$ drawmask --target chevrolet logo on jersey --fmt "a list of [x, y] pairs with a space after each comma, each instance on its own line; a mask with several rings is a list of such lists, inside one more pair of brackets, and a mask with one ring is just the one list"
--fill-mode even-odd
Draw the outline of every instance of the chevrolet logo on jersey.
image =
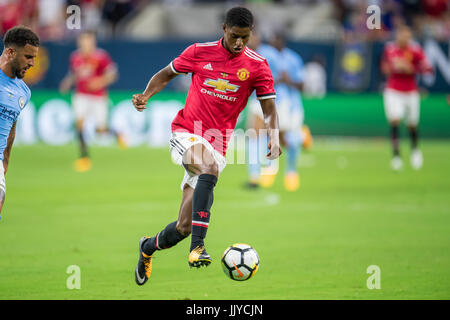
[[204, 85], [206, 85], [214, 88], [214, 90], [219, 92], [226, 93], [228, 92], [226, 91], [236, 92], [240, 87], [240, 86], [232, 84], [227, 80], [222, 79], [218, 78], [217, 80], [210, 79], [206, 79], [204, 83]]

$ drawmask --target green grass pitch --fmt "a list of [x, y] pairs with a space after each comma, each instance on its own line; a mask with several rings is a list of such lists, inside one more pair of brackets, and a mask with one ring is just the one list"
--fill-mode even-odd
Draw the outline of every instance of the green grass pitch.
[[[127, 150], [101, 147], [92, 148], [93, 170], [82, 174], [73, 171], [72, 164], [77, 152], [76, 146], [52, 147], [42, 145], [14, 147], [7, 177], [7, 197], [0, 224], [0, 299], [450, 299], [450, 149], [448, 140], [422, 140], [425, 164], [420, 172], [413, 171], [408, 165], [409, 147], [406, 140], [401, 144], [406, 167], [400, 174], [389, 171], [390, 149], [387, 140], [317, 139], [312, 151], [303, 154], [300, 162], [301, 188], [297, 193], [287, 193], [283, 187], [283, 176], [279, 175], [274, 186], [269, 190], [249, 191], [241, 188], [247, 173], [245, 165], [229, 165], [223, 173], [216, 188], [210, 227], [207, 238], [207, 248], [214, 261], [211, 266], [199, 270], [189, 269], [187, 261], [189, 238], [175, 247], [155, 254], [152, 277], [146, 285], [139, 287], [134, 283], [134, 271], [138, 254], [138, 241], [142, 235], [155, 233], [177, 217], [181, 193], [179, 186], [184, 171], [172, 163], [167, 149], [131, 148]], [[251, 280], [243, 282], [230, 281], [221, 270], [220, 257], [227, 246], [237, 242], [249, 243], [258, 251], [261, 261], [260, 269]], [[66, 285], [68, 265], [78, 265], [81, 269], [81, 290], [68, 290]], [[370, 264], [381, 268], [381, 289], [368, 290], [366, 284]]]

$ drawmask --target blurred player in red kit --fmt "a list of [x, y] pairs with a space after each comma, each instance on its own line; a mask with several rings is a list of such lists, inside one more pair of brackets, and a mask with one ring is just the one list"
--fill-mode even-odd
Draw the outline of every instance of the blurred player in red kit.
[[411, 155], [410, 159], [411, 165], [416, 171], [423, 166], [423, 156], [418, 146], [418, 127], [420, 115], [420, 97], [416, 80], [416, 76], [419, 74], [433, 71], [420, 45], [412, 40], [412, 32], [408, 26], [404, 25], [397, 30], [395, 41], [389, 42], [385, 45], [381, 63], [382, 72], [387, 76], [387, 81], [383, 96], [386, 116], [391, 128], [391, 140], [393, 148], [393, 157], [391, 161], [391, 168], [396, 171], [401, 170], [403, 166], [403, 162], [400, 156], [399, 143], [399, 127], [400, 123], [404, 118], [409, 131], [411, 142]]
[[152, 77], [143, 93], [134, 95], [132, 101], [137, 111], [143, 111], [151, 97], [160, 91], [174, 78], [180, 74], [192, 73], [192, 80], [184, 108], [180, 110], [172, 123], [172, 138], [170, 142], [170, 149], [173, 161], [184, 168], [185, 172], [181, 186], [182, 198], [178, 219], [169, 224], [160, 232], [151, 237], [142, 237], [139, 243], [139, 258], [135, 273], [135, 280], [138, 285], [143, 285], [149, 279], [152, 269], [152, 257], [155, 251], [169, 248], [175, 245], [191, 234], [191, 243], [188, 264], [192, 267], [208, 266], [212, 260], [206, 251], [204, 243], [210, 220], [214, 189], [220, 174], [226, 165], [225, 155], [228, 142], [233, 132], [239, 115], [246, 106], [249, 96], [255, 91], [260, 103], [269, 137], [267, 159], [277, 159], [281, 153], [279, 138], [278, 116], [276, 112], [274, 82], [268, 63], [261, 55], [246, 47], [253, 27], [253, 15], [247, 8], [237, 7], [228, 10], [223, 27], [224, 37], [217, 41], [194, 44], [185, 49], [183, 53]]
[[88, 117], [93, 116], [96, 122], [96, 130], [98, 134], [113, 133], [117, 138], [118, 142], [121, 147], [125, 147], [125, 142], [119, 134], [109, 129], [108, 124], [108, 102], [107, 87], [116, 81], [118, 75], [116, 66], [107, 52], [96, 47], [96, 34], [92, 31], [85, 31], [80, 34], [77, 43], [79, 49], [72, 53], [70, 57], [70, 67], [69, 72], [60, 85], [60, 92], [65, 93], [69, 91], [74, 84], [75, 92], [72, 98], [72, 103], [75, 116], [77, 136], [80, 142], [80, 157], [75, 163], [75, 169], [80, 172], [88, 171], [91, 167], [91, 161], [88, 153], [87, 144], [83, 135], [83, 130], [85, 121]]

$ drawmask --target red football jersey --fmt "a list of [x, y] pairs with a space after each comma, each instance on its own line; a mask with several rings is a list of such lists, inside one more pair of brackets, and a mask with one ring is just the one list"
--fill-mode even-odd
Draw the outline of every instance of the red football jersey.
[[78, 50], [72, 53], [70, 57], [70, 67], [75, 77], [75, 91], [78, 93], [89, 94], [99, 96], [103, 96], [107, 94], [107, 88], [103, 88], [96, 90], [89, 89], [89, 82], [95, 78], [103, 75], [108, 68], [114, 66], [114, 64], [108, 53], [102, 49], [98, 49], [89, 55], [83, 55]]
[[[401, 48], [394, 42], [388, 42], [385, 46], [382, 58], [382, 64], [385, 70], [388, 71], [388, 77], [386, 87], [400, 91], [406, 92], [418, 90], [417, 89], [416, 77], [419, 73], [432, 72], [432, 68], [427, 59], [421, 46], [416, 43], [411, 43], [405, 48]], [[402, 73], [395, 71], [393, 64], [395, 59], [400, 59], [405, 59], [411, 63], [414, 69], [414, 73], [410, 74]]]
[[191, 45], [178, 57], [172, 61], [170, 65], [173, 71], [177, 73], [192, 73], [192, 80], [184, 108], [180, 110], [172, 123], [172, 131], [181, 131], [188, 132], [202, 136], [219, 152], [225, 155], [228, 142], [233, 132], [239, 115], [246, 105], [249, 97], [255, 89], [258, 99], [266, 99], [275, 98], [275, 93], [272, 75], [268, 64], [264, 57], [246, 47], [238, 54], [232, 54], [223, 46], [222, 39], [214, 42], [198, 43]]

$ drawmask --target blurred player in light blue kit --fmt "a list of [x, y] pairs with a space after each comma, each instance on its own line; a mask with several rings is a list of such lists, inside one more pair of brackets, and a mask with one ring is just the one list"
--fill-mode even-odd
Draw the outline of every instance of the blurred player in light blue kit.
[[0, 192], [0, 214], [4, 203], [6, 190], [5, 177], [8, 167], [11, 150], [15, 136], [16, 121], [21, 111], [27, 104], [31, 96], [31, 91], [22, 79], [25, 75], [26, 71], [33, 66], [38, 52], [38, 48], [40, 44], [38, 36], [34, 32], [28, 28], [20, 26], [12, 28], [7, 31], [3, 39], [4, 47], [0, 60], [0, 161]]
[[[297, 163], [300, 155], [303, 139], [302, 128], [304, 115], [300, 92], [303, 88], [304, 68], [303, 61], [299, 54], [285, 46], [285, 39], [283, 33], [277, 32], [270, 37], [269, 45], [260, 43], [257, 35], [252, 38], [255, 42], [251, 43], [257, 52], [267, 59], [275, 82], [277, 112], [279, 116], [280, 138], [281, 143], [286, 149], [285, 188], [289, 191], [296, 191], [300, 185]], [[248, 187], [270, 187], [274, 182], [278, 169], [277, 162], [272, 161], [261, 166], [262, 157], [266, 150], [261, 150], [266, 143], [266, 137], [262, 134], [257, 134], [257, 137], [250, 137], [248, 146], [249, 152], [248, 164], [249, 176]], [[264, 128], [264, 123], [261, 111], [253, 98], [249, 106], [249, 127], [258, 131]]]

